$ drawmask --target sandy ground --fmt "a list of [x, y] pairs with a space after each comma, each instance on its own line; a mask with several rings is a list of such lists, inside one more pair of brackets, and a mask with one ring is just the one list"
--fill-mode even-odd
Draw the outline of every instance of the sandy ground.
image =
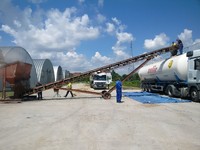
[[[112, 93], [112, 98], [109, 100], [104, 100], [98, 96], [86, 94], [77, 93], [75, 98], [68, 97], [64, 99], [65, 91], [60, 91], [61, 97], [52, 97], [56, 94], [51, 89], [43, 93], [45, 100], [37, 101], [29, 101], [21, 103], [0, 103], [0, 150], [152, 150], [200, 150], [200, 103], [182, 103], [156, 104], [143, 104], [125, 97], [123, 97], [123, 103], [116, 103], [115, 92]], [[88, 89], [82, 84], [76, 84], [74, 88]]]

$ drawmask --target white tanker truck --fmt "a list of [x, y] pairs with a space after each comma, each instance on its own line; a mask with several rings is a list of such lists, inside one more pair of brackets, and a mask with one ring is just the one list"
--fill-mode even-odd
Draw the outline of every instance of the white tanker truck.
[[141, 80], [141, 87], [142, 87], [144, 91], [153, 92], [163, 92], [168, 95], [172, 97], [179, 97], [183, 98], [190, 97], [193, 101], [198, 102], [200, 102], [200, 49], [192, 51], [191, 51], [184, 54], [178, 56], [174, 56], [170, 58], [150, 65], [144, 66], [144, 67], [140, 69], [138, 73]]

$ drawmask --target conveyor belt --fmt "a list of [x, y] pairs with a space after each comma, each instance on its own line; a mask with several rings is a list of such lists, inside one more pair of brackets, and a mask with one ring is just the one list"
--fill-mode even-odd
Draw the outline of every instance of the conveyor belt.
[[61, 87], [61, 86], [78, 79], [83, 77], [88, 76], [95, 72], [102, 71], [106, 71], [113, 70], [117, 68], [123, 67], [136, 62], [144, 60], [150, 60], [159, 55], [169, 52], [173, 50], [177, 50], [179, 48], [176, 46], [169, 46], [171, 47], [167, 47], [153, 51], [134, 57], [121, 61], [108, 65], [106, 65], [102, 67], [85, 72], [79, 75], [68, 78], [51, 83], [36, 87], [31, 89], [24, 94], [25, 95], [30, 95], [36, 93], [40, 91], [42, 91], [57, 87]]

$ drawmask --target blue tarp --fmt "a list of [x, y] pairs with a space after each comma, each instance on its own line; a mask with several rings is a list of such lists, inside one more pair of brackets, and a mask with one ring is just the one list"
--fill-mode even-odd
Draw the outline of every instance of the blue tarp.
[[179, 103], [192, 102], [189, 100], [184, 100], [176, 98], [166, 97], [168, 96], [162, 96], [158, 94], [145, 92], [123, 92], [123, 95], [132, 99], [140, 102], [144, 104], [149, 104], [164, 103]]

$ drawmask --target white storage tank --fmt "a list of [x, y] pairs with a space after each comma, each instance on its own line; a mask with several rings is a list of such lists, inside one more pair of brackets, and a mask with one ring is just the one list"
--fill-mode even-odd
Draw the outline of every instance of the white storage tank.
[[60, 66], [55, 66], [53, 67], [54, 69], [55, 81], [58, 81], [63, 79], [63, 74], [62, 67]]
[[[28, 52], [23, 48], [21, 47], [11, 46], [13, 47], [0, 47], [0, 58], [1, 56], [0, 66], [1, 66], [4, 64], [2, 63], [7, 64], [13, 63], [17, 61], [18, 61], [30, 64], [32, 65], [30, 75], [30, 86], [31, 88], [36, 86], [37, 80], [36, 70], [32, 59]], [[2, 85], [2, 83], [0, 83], [0, 88]]]
[[37, 77], [38, 81], [42, 84], [45, 84], [50, 83], [55, 81], [53, 66], [50, 60], [48, 59], [33, 59], [34, 64], [36, 69]]
[[188, 65], [187, 60], [188, 62], [188, 57], [186, 57], [186, 54], [182, 54], [184, 55], [174, 56], [168, 59], [145, 66], [140, 69], [138, 73], [141, 80], [152, 80], [156, 79], [160, 81], [174, 81], [178, 80], [185, 81], [187, 78], [187, 71]]

